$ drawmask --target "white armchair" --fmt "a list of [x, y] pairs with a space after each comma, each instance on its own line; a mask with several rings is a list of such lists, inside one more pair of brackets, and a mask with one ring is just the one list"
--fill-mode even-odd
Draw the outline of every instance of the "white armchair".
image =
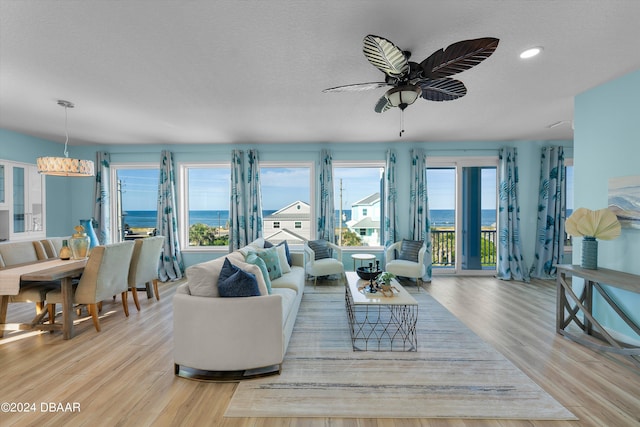
[[[346, 284], [346, 278], [342, 261], [342, 249], [338, 246], [327, 241], [305, 241], [304, 246], [305, 255], [307, 260], [305, 268], [307, 275], [314, 277], [314, 287], [316, 286], [318, 277], [339, 274]], [[333, 254], [322, 253], [325, 249]], [[319, 247], [315, 242], [319, 243], [323, 246]]]
[[417, 252], [417, 262], [406, 258], [411, 258], [417, 248], [416, 241], [405, 240], [396, 242], [387, 248], [385, 256], [385, 266], [384, 270], [392, 273], [397, 276], [415, 278], [418, 286], [422, 285], [422, 279], [426, 272], [424, 262], [424, 258], [426, 251], [426, 245], [423, 241], [421, 246]]

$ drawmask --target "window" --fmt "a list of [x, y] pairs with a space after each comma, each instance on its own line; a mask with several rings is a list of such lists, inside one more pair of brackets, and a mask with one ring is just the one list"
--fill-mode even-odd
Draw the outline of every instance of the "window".
[[384, 168], [383, 163], [354, 163], [334, 162], [333, 168], [336, 229], [336, 242], [341, 246], [380, 246], [380, 228], [382, 215], [381, 210], [381, 187]]
[[157, 208], [159, 177], [159, 167], [155, 164], [131, 164], [123, 165], [111, 164], [112, 189], [114, 189], [115, 199], [112, 199], [111, 207], [112, 213], [112, 241], [117, 242], [152, 235], [157, 226]]
[[229, 242], [229, 214], [230, 192], [230, 168], [228, 163], [220, 164], [180, 164], [179, 168], [180, 178], [180, 201], [181, 236], [184, 248], [197, 248], [208, 247], [212, 249], [227, 249]]
[[313, 163], [298, 163], [294, 164], [261, 162], [260, 174], [263, 214], [263, 237], [274, 245], [286, 240], [290, 246], [302, 245], [304, 240], [313, 239], [315, 235], [315, 219], [312, 213], [312, 187], [311, 180], [313, 169]]

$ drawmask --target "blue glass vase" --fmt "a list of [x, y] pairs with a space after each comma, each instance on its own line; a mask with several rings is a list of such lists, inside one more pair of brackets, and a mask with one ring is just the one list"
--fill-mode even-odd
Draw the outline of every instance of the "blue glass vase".
[[92, 225], [92, 220], [90, 219], [82, 219], [81, 221], [80, 219], [80, 223], [84, 228], [85, 232], [89, 238], [90, 242], [89, 244], [89, 248], [92, 248], [99, 245], [99, 241]]

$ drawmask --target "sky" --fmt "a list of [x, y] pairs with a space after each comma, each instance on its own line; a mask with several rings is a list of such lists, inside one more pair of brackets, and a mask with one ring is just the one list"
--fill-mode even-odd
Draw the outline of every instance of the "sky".
[[[309, 203], [310, 174], [308, 168], [262, 168], [261, 175], [263, 202], [263, 210], [277, 210], [297, 200]], [[216, 210], [223, 206], [227, 209], [229, 198], [229, 169], [201, 169], [191, 168], [189, 174], [190, 192], [189, 206], [194, 210]], [[377, 167], [357, 168], [348, 168], [334, 167], [334, 194], [335, 208], [339, 210], [340, 200], [340, 179], [342, 179], [342, 199], [343, 209], [350, 209], [352, 204], [374, 193], [379, 191], [381, 169]], [[156, 210], [157, 203], [158, 169], [118, 169], [118, 177], [122, 183], [124, 210]], [[453, 169], [430, 169], [427, 176], [429, 203], [430, 209], [453, 209], [455, 205], [455, 173]], [[495, 184], [495, 168], [483, 169], [482, 188], [482, 209], [495, 209], [496, 203]], [[567, 173], [567, 208], [572, 209], [573, 192], [573, 174]]]

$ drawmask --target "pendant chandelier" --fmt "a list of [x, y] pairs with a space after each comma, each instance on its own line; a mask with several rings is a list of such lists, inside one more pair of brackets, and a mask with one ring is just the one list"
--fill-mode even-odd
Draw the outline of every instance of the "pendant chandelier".
[[39, 173], [47, 175], [81, 177], [94, 176], [94, 161], [69, 158], [67, 148], [69, 139], [67, 123], [67, 112], [68, 108], [74, 108], [74, 104], [68, 101], [58, 99], [57, 104], [64, 107], [65, 111], [65, 134], [64, 157], [39, 157], [37, 160], [37, 168]]

